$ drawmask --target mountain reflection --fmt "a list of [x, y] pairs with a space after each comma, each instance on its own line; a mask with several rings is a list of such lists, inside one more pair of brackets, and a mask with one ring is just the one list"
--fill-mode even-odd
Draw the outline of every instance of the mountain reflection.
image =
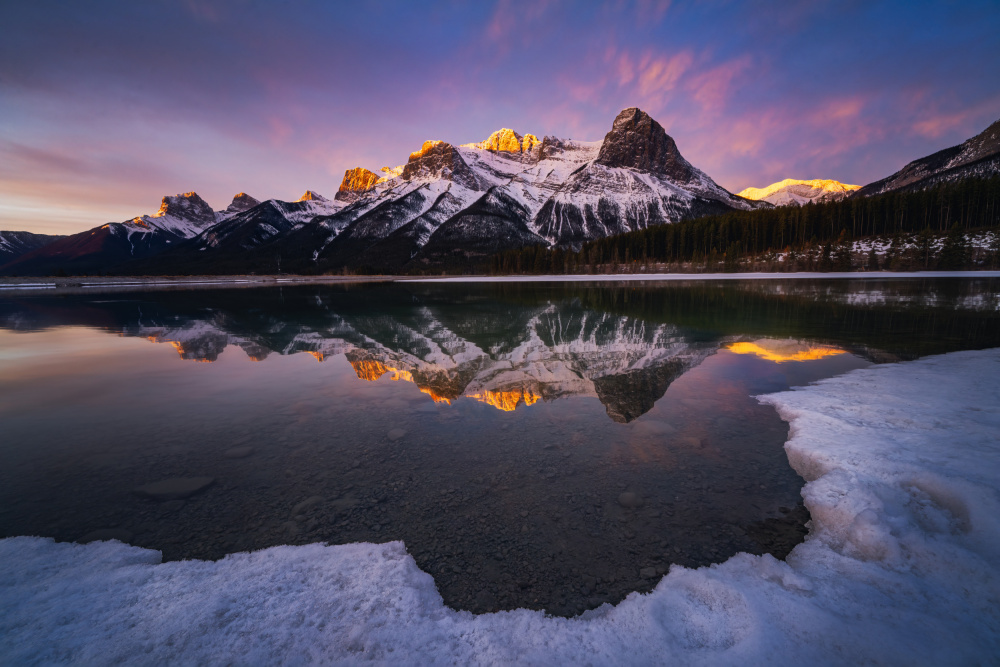
[[[70, 325], [86, 325], [175, 347], [182, 360], [213, 363], [228, 347], [238, 347], [255, 363], [271, 355], [310, 354], [320, 363], [343, 354], [360, 380], [374, 381], [384, 377], [413, 384], [438, 404], [472, 399], [508, 411], [569, 396], [597, 397], [615, 422], [628, 423], [650, 410], [674, 380], [721, 348], [775, 362], [815, 360], [849, 351], [874, 361], [890, 361], [926, 353], [999, 344], [995, 280], [952, 283], [813, 281], [742, 282], [612, 286], [371, 284], [277, 288], [46, 296], [0, 300], [0, 324], [11, 330], [33, 330]], [[909, 297], [910, 291], [924, 295], [919, 301]]]

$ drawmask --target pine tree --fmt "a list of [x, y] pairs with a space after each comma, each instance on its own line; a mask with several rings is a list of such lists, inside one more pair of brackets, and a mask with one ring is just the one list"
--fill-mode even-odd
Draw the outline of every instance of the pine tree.
[[869, 271], [879, 271], [879, 263], [878, 256], [875, 245], [874, 240], [868, 256], [866, 268]]
[[922, 262], [922, 268], [926, 270], [930, 267], [933, 254], [933, 248], [934, 236], [931, 228], [928, 226], [921, 231], [916, 240], [916, 248], [919, 261]]
[[969, 261], [969, 248], [966, 240], [964, 231], [957, 222], [952, 227], [944, 242], [939, 259], [938, 268], [944, 270], [960, 270], [966, 268]]
[[819, 272], [830, 272], [833, 268], [833, 262], [831, 257], [832, 245], [828, 243], [822, 247], [822, 254], [819, 263]]

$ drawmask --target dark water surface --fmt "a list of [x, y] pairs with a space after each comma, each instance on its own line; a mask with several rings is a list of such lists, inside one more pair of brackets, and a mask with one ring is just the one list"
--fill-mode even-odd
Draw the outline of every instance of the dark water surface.
[[672, 563], [695, 566], [722, 561], [740, 551], [784, 556], [805, 534], [801, 484], [782, 450], [788, 426], [752, 398], [870, 365], [949, 351], [1000, 346], [1000, 281], [959, 279], [764, 281], [609, 285], [565, 284], [438, 285], [422, 283], [0, 296], [0, 537], [33, 533], [67, 541], [114, 538], [163, 551], [164, 559], [220, 558], [230, 553], [284, 544], [404, 541], [420, 567], [433, 575], [447, 605], [477, 612], [526, 606], [568, 616], [652, 587]]

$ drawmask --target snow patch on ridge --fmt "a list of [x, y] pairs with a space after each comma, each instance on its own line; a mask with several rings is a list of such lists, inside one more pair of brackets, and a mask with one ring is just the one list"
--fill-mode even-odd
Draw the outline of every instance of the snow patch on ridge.
[[47, 539], [22, 537], [0, 540], [0, 653], [8, 662], [228, 662], [251, 663], [405, 662], [425, 664], [485, 663], [696, 664], [846, 664], [869, 663], [964, 664], [993, 662], [1000, 648], [1000, 349], [952, 354], [860, 370], [793, 391], [762, 397], [790, 421], [789, 460], [808, 480], [803, 493], [813, 518], [809, 537], [785, 561], [740, 554], [719, 565], [693, 570], [674, 566], [650, 595], [633, 594], [615, 608], [607, 605], [574, 619], [553, 618], [526, 609], [478, 616], [445, 608], [430, 576], [419, 570], [401, 543], [286, 546], [229, 556], [218, 562], [189, 561], [160, 563], [160, 553], [115, 543], [57, 544]]

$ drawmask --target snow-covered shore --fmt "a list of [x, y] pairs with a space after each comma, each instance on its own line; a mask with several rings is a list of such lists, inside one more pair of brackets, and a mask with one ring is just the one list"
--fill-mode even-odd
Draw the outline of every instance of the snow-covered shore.
[[1000, 656], [1000, 349], [951, 354], [859, 370], [808, 387], [763, 397], [791, 424], [788, 459], [807, 481], [803, 494], [813, 518], [809, 537], [785, 561], [740, 554], [721, 564], [696, 570], [674, 567], [653, 592], [567, 620], [525, 610], [476, 616], [444, 608], [429, 575], [420, 571], [401, 543], [282, 547], [210, 561], [159, 562], [159, 553], [116, 543], [58, 544], [46, 539], [23, 537], [0, 540], [0, 663], [281, 663], [378, 662], [420, 664], [509, 663], [532, 664], [855, 664], [859, 663], [986, 664]]

